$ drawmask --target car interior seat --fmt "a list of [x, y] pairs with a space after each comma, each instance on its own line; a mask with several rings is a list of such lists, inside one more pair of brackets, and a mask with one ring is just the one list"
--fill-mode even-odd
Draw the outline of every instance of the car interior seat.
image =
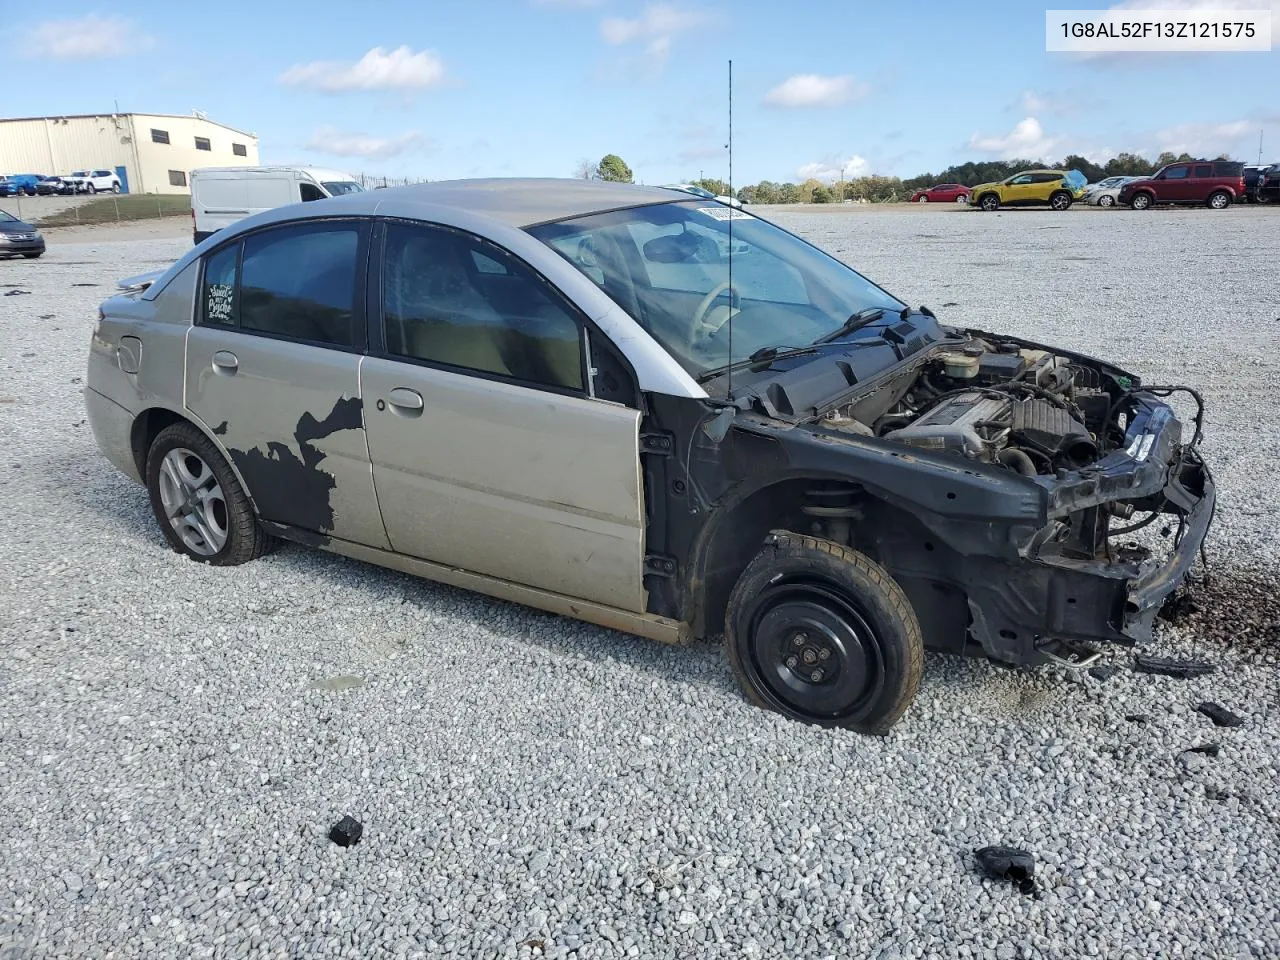
[[503, 358], [507, 328], [501, 317], [471, 283], [461, 258], [461, 242], [448, 234], [417, 233], [406, 237], [398, 250], [388, 252], [385, 295], [388, 349], [394, 353], [509, 376], [512, 372]]

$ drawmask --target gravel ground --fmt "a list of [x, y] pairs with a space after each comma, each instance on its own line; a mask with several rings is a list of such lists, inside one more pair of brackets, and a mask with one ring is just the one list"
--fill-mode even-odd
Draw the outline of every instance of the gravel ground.
[[[1208, 659], [1218, 672], [1191, 681], [1132, 673], [1124, 656], [1109, 679], [930, 656], [917, 705], [885, 739], [805, 728], [746, 705], [715, 646], [672, 649], [293, 546], [243, 569], [216, 569], [184, 561], [163, 546], [141, 490], [119, 476], [98, 456], [83, 416], [80, 380], [95, 306], [115, 278], [152, 268], [185, 250], [186, 238], [120, 239], [134, 233], [57, 234], [45, 260], [0, 263], [0, 802], [7, 834], [0, 870], [0, 956], [185, 957], [293, 956], [862, 957], [1280, 957], [1280, 768], [1278, 505], [1272, 486], [1280, 420], [1277, 286], [1278, 210], [978, 214], [946, 209], [901, 215], [775, 214], [780, 220], [941, 317], [1103, 353], [1149, 377], [1201, 385], [1209, 404], [1206, 444], [1222, 489], [1211, 580], [1185, 622], [1163, 625], [1151, 652]], [[1038, 857], [1039, 900], [976, 875], [971, 851], [993, 842], [1027, 847]], [[325, 839], [329, 825], [350, 812], [366, 825], [360, 845], [343, 850]], [[1220, 730], [1192, 707], [1213, 699], [1244, 717], [1243, 727]], [[1182, 751], [1218, 742], [1217, 757]]]

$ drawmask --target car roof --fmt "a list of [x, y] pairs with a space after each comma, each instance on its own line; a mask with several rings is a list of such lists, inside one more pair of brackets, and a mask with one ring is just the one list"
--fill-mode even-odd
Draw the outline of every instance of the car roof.
[[573, 179], [537, 178], [483, 179], [443, 181], [369, 191], [337, 198], [326, 203], [342, 203], [352, 214], [362, 207], [368, 208], [360, 212], [394, 215], [400, 213], [411, 216], [418, 205], [452, 208], [491, 218], [517, 228], [606, 211], [650, 204], [679, 202], [690, 197], [665, 188]]

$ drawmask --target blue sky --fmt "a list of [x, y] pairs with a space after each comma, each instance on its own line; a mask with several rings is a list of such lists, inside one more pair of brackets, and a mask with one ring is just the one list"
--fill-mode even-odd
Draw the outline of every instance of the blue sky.
[[[154, 0], [119, 0], [101, 8], [25, 5], [26, 25], [5, 31], [24, 81], [6, 88], [5, 114], [31, 116], [112, 110], [187, 114], [192, 110], [259, 135], [263, 162], [309, 161], [356, 172], [437, 179], [469, 176], [570, 176], [582, 160], [618, 152], [643, 182], [660, 183], [704, 175], [727, 177], [727, 60], [734, 59], [735, 183], [878, 173], [909, 176], [964, 160], [1018, 156], [1059, 160], [1068, 151], [1102, 159], [1124, 149], [1153, 156], [1165, 149], [1255, 161], [1262, 131], [1265, 160], [1280, 161], [1280, 53], [1152, 54], [1090, 58], [1044, 52], [1044, 6], [1006, 0], [971, 5], [757, 0], [469, 0], [375, 0], [294, 4], [221, 0], [213, 5]], [[1280, 33], [1278, 0], [1139, 0], [1129, 7], [1270, 7]]]

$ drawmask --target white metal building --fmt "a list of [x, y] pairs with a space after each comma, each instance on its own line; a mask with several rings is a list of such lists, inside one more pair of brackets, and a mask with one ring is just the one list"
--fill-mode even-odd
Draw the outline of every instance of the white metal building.
[[77, 170], [109, 168], [118, 174], [130, 193], [189, 193], [189, 171], [199, 167], [259, 164], [258, 137], [198, 116], [123, 113], [0, 120], [0, 174], [64, 175]]

